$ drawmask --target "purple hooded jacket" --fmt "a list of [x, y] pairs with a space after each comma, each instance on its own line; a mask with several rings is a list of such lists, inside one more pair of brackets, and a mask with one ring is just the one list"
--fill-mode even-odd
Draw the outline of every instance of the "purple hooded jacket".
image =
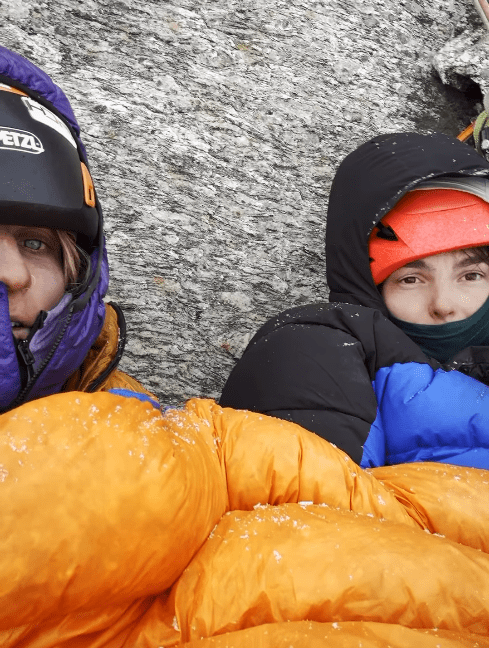
[[[70, 375], [80, 366], [102, 329], [105, 317], [105, 306], [103, 300], [108, 287], [109, 273], [105, 245], [96, 247], [91, 255], [92, 278], [94, 277], [99, 255], [103, 255], [98, 282], [94, 287], [91, 281], [87, 292], [92, 291], [84, 308], [76, 312], [71, 295], [66, 294], [58, 305], [49, 312], [44, 326], [34, 334], [30, 346], [36, 360], [34, 367], [34, 379], [28, 389], [22, 388], [20, 368], [11, 326], [6, 285], [0, 281], [0, 410], [5, 410], [24, 402], [59, 392]], [[2, 82], [16, 81], [33, 90], [52, 104], [72, 128], [84, 155], [85, 151], [80, 139], [80, 129], [67, 97], [48, 75], [23, 57], [0, 46], [0, 72]]]

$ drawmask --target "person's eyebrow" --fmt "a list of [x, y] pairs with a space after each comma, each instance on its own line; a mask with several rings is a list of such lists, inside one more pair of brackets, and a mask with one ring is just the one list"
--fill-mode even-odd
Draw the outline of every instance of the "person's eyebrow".
[[456, 263], [454, 266], [455, 269], [458, 269], [474, 265], [478, 265], [482, 263], [487, 263], [487, 261], [485, 261], [475, 256], [473, 256], [467, 255]]
[[408, 263], [401, 267], [405, 268], [407, 267], [411, 268], [415, 268], [428, 270], [432, 270], [434, 268], [428, 264], [422, 259], [418, 259]]
[[[454, 264], [454, 269], [459, 269], [474, 265], [478, 265], [481, 263], [487, 263], [487, 261], [482, 260], [477, 257], [473, 255], [463, 255], [465, 256]], [[418, 259], [408, 263], [401, 267], [406, 268], [414, 268], [426, 270], [433, 270], [433, 267], [429, 265], [426, 261], [422, 259]]]

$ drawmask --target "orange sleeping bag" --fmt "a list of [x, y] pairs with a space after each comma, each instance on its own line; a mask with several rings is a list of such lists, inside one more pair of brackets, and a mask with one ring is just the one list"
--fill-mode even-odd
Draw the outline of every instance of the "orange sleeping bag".
[[336, 447], [296, 425], [253, 413], [223, 409], [211, 401], [191, 400], [184, 410], [170, 410], [163, 415], [148, 403], [107, 393], [87, 394], [73, 392], [34, 401], [0, 417], [0, 646], [11, 648], [171, 647], [183, 643], [193, 648], [343, 646], [489, 647], [489, 472], [440, 464], [408, 464], [363, 471]]

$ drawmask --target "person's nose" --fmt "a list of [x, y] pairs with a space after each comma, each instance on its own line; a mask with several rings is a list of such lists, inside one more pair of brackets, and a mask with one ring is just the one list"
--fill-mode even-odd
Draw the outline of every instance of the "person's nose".
[[454, 299], [453, 291], [445, 284], [433, 286], [429, 309], [429, 314], [434, 323], [442, 323], [458, 319], [457, 310], [457, 305]]
[[9, 293], [13, 293], [24, 290], [30, 287], [32, 278], [18, 247], [17, 241], [12, 237], [4, 236], [0, 236], [0, 281], [6, 285]]

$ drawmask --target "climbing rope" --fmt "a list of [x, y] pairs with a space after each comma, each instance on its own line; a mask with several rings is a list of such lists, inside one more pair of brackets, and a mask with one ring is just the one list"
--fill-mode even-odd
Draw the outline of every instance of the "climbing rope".
[[[475, 147], [479, 154], [489, 160], [489, 117], [488, 113], [485, 109], [476, 119], [457, 136], [460, 141], [465, 142], [473, 137]], [[473, 3], [478, 12], [485, 27], [489, 30], [489, 4], [488, 0], [473, 0]]]

